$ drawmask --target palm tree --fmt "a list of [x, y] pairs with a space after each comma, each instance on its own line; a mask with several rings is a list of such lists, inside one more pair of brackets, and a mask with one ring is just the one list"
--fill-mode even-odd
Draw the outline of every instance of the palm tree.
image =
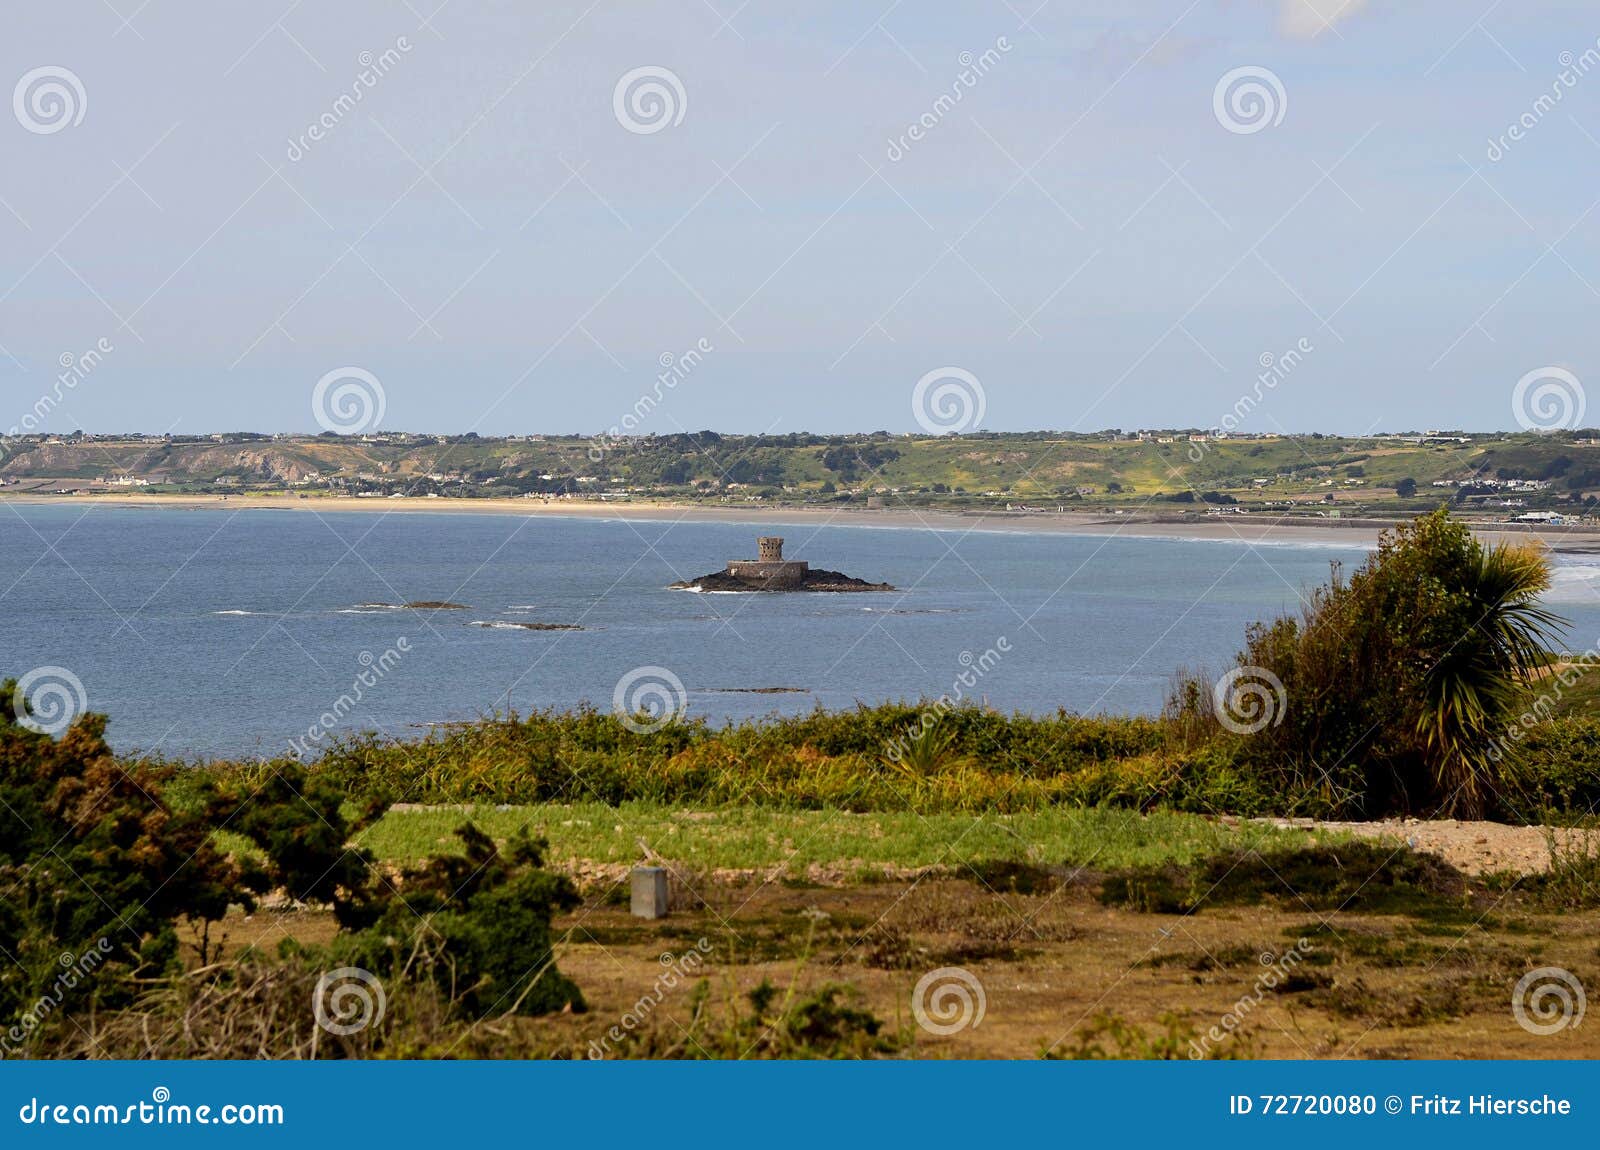
[[1557, 639], [1565, 621], [1537, 602], [1552, 580], [1550, 566], [1543, 552], [1534, 546], [1485, 545], [1473, 539], [1462, 574], [1462, 585], [1452, 589], [1466, 598], [1471, 625], [1425, 673], [1417, 731], [1443, 793], [1445, 811], [1480, 818], [1487, 792], [1493, 782], [1493, 738], [1514, 720], [1551, 641]]

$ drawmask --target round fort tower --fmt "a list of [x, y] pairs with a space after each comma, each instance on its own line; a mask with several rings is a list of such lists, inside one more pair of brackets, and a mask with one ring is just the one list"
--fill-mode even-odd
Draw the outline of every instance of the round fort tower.
[[758, 557], [754, 560], [734, 560], [727, 563], [726, 572], [757, 589], [777, 590], [797, 588], [804, 582], [809, 566], [805, 561], [784, 560], [782, 553], [784, 538], [774, 536], [758, 537]]

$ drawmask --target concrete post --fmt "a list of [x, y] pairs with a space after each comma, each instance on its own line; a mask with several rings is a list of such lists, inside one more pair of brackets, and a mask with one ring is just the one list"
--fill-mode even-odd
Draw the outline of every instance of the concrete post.
[[664, 917], [668, 912], [668, 876], [665, 868], [654, 866], [637, 866], [631, 871], [631, 912], [633, 916], [649, 919]]

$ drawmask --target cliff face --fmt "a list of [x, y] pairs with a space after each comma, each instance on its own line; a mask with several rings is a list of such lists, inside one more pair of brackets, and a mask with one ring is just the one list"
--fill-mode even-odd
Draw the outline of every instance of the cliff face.
[[305, 478], [310, 472], [317, 469], [306, 465], [283, 451], [268, 449], [262, 450], [219, 447], [211, 449], [203, 449], [185, 461], [185, 471], [194, 474], [205, 475], [221, 471], [236, 472], [242, 470], [264, 479], [274, 479], [292, 482]]
[[88, 477], [114, 473], [148, 478], [154, 475], [203, 480], [222, 474], [246, 473], [264, 480], [299, 481], [320, 468], [293, 452], [277, 448], [214, 444], [153, 444], [141, 446], [59, 443], [40, 443], [0, 458], [0, 473], [16, 476]]

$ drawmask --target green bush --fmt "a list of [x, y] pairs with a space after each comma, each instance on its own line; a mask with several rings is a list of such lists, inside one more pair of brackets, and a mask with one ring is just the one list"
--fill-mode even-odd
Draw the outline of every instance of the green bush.
[[1502, 734], [1515, 719], [1561, 621], [1537, 604], [1551, 577], [1547, 560], [1533, 548], [1484, 545], [1443, 509], [1383, 535], [1377, 549], [1347, 582], [1335, 566], [1330, 584], [1311, 593], [1300, 616], [1251, 626], [1233, 676], [1216, 687], [1199, 676], [1181, 675], [1168, 709], [1181, 731], [1228, 742], [1239, 760], [1280, 795], [1317, 795], [1319, 806], [1369, 818], [1393, 812], [1436, 812], [1481, 818], [1507, 782]]
[[544, 843], [522, 833], [503, 851], [469, 822], [456, 831], [466, 847], [464, 855], [439, 857], [399, 878], [400, 891], [370, 928], [341, 937], [332, 950], [342, 962], [400, 979], [430, 979], [471, 1018], [511, 1014], [543, 1014], [567, 1008], [582, 1010], [585, 1003], [579, 990], [555, 968], [551, 919], [554, 913], [571, 909], [581, 902], [571, 880], [543, 869]]
[[[58, 741], [23, 724], [13, 681], [0, 687], [0, 954], [0, 1031], [6, 1048], [46, 1049], [71, 1015], [125, 1007], [157, 986], [188, 987], [184, 966], [197, 967], [210, 980], [196, 1001], [214, 1002], [232, 976], [211, 930], [233, 905], [250, 911], [267, 891], [332, 908], [342, 932], [328, 950], [330, 958], [366, 958], [396, 979], [417, 978], [447, 987], [450, 1007], [475, 1017], [495, 1012], [537, 1013], [582, 1004], [581, 994], [553, 966], [549, 919], [578, 901], [569, 880], [542, 869], [541, 844], [523, 839], [503, 853], [470, 826], [462, 829], [468, 855], [432, 860], [395, 883], [377, 875], [370, 854], [350, 845], [354, 835], [387, 808], [376, 787], [359, 818], [346, 817], [347, 796], [335, 774], [312, 772], [293, 762], [206, 771], [119, 761], [104, 742], [105, 717], [85, 714]], [[192, 940], [194, 953], [187, 965], [180, 946], [180, 926]], [[271, 970], [250, 975], [251, 986], [271, 986]]]

